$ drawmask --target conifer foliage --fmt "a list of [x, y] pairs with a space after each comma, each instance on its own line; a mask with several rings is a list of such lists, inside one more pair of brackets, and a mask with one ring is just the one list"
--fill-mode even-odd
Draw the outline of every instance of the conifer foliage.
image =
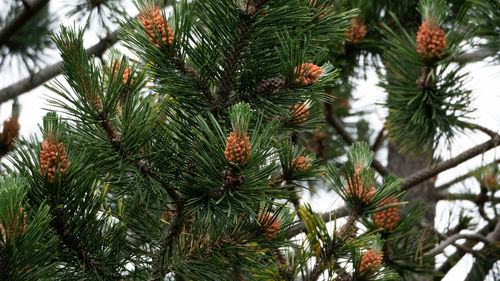
[[[374, 17], [367, 12], [369, 7], [382, 12], [379, 4], [362, 1], [308, 0], [175, 0], [166, 7], [157, 1], [137, 0], [138, 17], [122, 22], [118, 37], [130, 53], [131, 59], [115, 49], [99, 60], [84, 49], [84, 30], [65, 26], [51, 36], [61, 55], [63, 78], [45, 86], [57, 96], [49, 101], [53, 108], [43, 119], [40, 139], [34, 137], [16, 142], [19, 128], [17, 111], [5, 122], [0, 142], [4, 151], [16, 149], [10, 157], [9, 175], [0, 178], [0, 280], [186, 280], [308, 280], [411, 280], [416, 275], [430, 277], [436, 275], [435, 256], [445, 250], [424, 227], [416, 228], [426, 212], [421, 201], [406, 202], [407, 182], [390, 175], [374, 157], [374, 146], [352, 139], [336, 119], [345, 89], [338, 85], [353, 69], [341, 61], [362, 48], [370, 49], [374, 37], [382, 36], [392, 52], [380, 52], [386, 71], [380, 71], [382, 86], [389, 93], [386, 129], [390, 140], [398, 143], [404, 152], [432, 154], [443, 136], [449, 137], [467, 125], [461, 118], [467, 113], [470, 91], [463, 89], [462, 65], [452, 64], [463, 50], [465, 13], [460, 11], [461, 26], [452, 24], [445, 0], [420, 0], [418, 6], [418, 29], [407, 29], [390, 9], [383, 15], [387, 23], [373, 29]], [[299, 199], [317, 182], [338, 196], [343, 205], [336, 211], [321, 215]], [[333, 125], [349, 146], [335, 162], [317, 158], [326, 154], [326, 142], [334, 139], [324, 126], [325, 120]], [[482, 191], [494, 190], [498, 185], [496, 170], [481, 176]], [[490, 238], [479, 239], [491, 248], [488, 257], [497, 255]], [[93, 8], [109, 1], [88, 1]], [[389, 7], [394, 8], [394, 1], [382, 1]], [[402, 1], [401, 10], [411, 1]]]

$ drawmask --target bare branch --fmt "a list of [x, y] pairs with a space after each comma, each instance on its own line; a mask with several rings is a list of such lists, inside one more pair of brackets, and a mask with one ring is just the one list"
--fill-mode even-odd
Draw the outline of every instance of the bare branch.
[[29, 3], [24, 2], [24, 9], [9, 22], [6, 25], [0, 32], [0, 46], [5, 45], [11, 36], [23, 26], [27, 22], [43, 8], [48, 4], [49, 0], [34, 0]]
[[466, 161], [499, 145], [500, 143], [500, 136], [497, 135], [496, 137], [489, 140], [481, 144], [475, 146], [461, 153], [455, 157], [439, 163], [433, 167], [431, 167], [418, 171], [412, 175], [406, 178], [400, 189], [404, 191], [408, 190], [413, 187], [426, 180], [433, 177], [441, 172], [454, 167]]
[[475, 62], [480, 61], [490, 56], [495, 56], [498, 52], [498, 50], [486, 47], [483, 47], [469, 53], [465, 53], [461, 55], [456, 58], [455, 59], [456, 62], [467, 63]]
[[[435, 234], [440, 240], [445, 241], [450, 238], [446, 235], [440, 232], [433, 227], [429, 225], [427, 225], [421, 222], [418, 222], [419, 226], [428, 230]], [[477, 254], [476, 251], [472, 250], [471, 248], [467, 247], [462, 244], [457, 244], [454, 240], [451, 244], [460, 250], [465, 252], [473, 254]]]
[[425, 255], [430, 256], [437, 254], [444, 250], [444, 249], [450, 245], [454, 244], [454, 242], [460, 239], [466, 239], [478, 241], [483, 242], [486, 244], [490, 244], [491, 241], [484, 236], [480, 234], [464, 234], [458, 233], [460, 234], [456, 234], [449, 237], [437, 246], [425, 254]]
[[[60, 74], [63, 67], [64, 66], [62, 61], [61, 61], [46, 67], [38, 72], [29, 77], [19, 81], [11, 85], [0, 90], [0, 104], [5, 102], [20, 95], [37, 87]], [[100, 56], [110, 47], [117, 42], [117, 30], [107, 36], [99, 42], [90, 48], [86, 49], [87, 54], [90, 56], [94, 55], [96, 56]]]
[[[346, 131], [342, 122], [336, 115], [333, 110], [333, 106], [330, 104], [325, 104], [326, 112], [327, 110], [326, 116], [326, 120], [341, 136], [346, 144], [351, 145], [357, 141]], [[390, 174], [386, 167], [384, 167], [377, 159], [373, 159], [371, 166], [378, 172], [383, 176], [386, 176]]]
[[485, 165], [483, 165], [471, 171], [466, 174], [460, 176], [448, 182], [437, 187], [435, 188], [437, 189], [441, 191], [442, 191], [457, 183], [458, 183], [471, 177], [475, 175], [474, 174], [488, 166], [494, 165], [500, 163], [500, 159], [497, 159], [492, 162]]

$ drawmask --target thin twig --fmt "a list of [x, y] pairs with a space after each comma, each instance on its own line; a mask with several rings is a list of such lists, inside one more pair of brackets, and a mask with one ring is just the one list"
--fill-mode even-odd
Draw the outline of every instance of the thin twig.
[[[0, 89], [0, 104], [5, 102], [37, 87], [60, 74], [64, 66], [63, 61], [60, 61], [56, 63], [46, 67], [38, 72], [28, 77], [2, 89]], [[100, 42], [86, 49], [87, 55], [91, 56], [94, 55], [99, 57], [110, 47], [117, 42], [117, 36], [118, 32], [116, 31], [103, 38]]]
[[478, 130], [486, 134], [492, 138], [496, 137], [499, 134], [485, 127], [478, 124], [468, 122], [464, 123], [469, 126], [469, 129], [474, 130]]
[[471, 177], [472, 177], [478, 172], [482, 170], [486, 167], [500, 163], [500, 159], [497, 159], [492, 162], [485, 165], [481, 165], [481, 166], [471, 171], [466, 174], [460, 176], [446, 183], [436, 187], [437, 190], [442, 191], [448, 188], [453, 185], [463, 181]]
[[[357, 141], [345, 130], [345, 128], [340, 119], [335, 113], [331, 104], [325, 104], [326, 112], [326, 120], [341, 136], [346, 144], [351, 145]], [[390, 174], [386, 167], [384, 167], [377, 159], [373, 159], [371, 166], [379, 173], [383, 176], [386, 176]]]
[[24, 9], [9, 22], [8, 22], [0, 32], [0, 46], [5, 45], [8, 41], [10, 37], [14, 34], [35, 15], [43, 8], [48, 4], [49, 0], [34, 0], [29, 3], [25, 2]]
[[[349, 211], [347, 207], [343, 206], [339, 208], [338, 209], [321, 214], [321, 216], [324, 222], [327, 223], [335, 219], [343, 217], [349, 215]], [[297, 235], [306, 231], [306, 227], [304, 222], [302, 220], [301, 222], [294, 226], [292, 228], [287, 238], [291, 238], [297, 236]]]
[[500, 143], [500, 137], [497, 135], [496, 137], [489, 140], [481, 144], [475, 146], [461, 153], [455, 157], [439, 163], [433, 167], [431, 167], [418, 171], [406, 178], [404, 182], [400, 187], [401, 190], [406, 191], [424, 181], [431, 178], [444, 171], [454, 167], [499, 145]]

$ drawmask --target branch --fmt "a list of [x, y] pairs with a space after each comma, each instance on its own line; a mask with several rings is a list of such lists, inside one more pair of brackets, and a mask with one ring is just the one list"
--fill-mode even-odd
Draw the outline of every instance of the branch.
[[[327, 112], [326, 117], [326, 121], [340, 134], [346, 144], [351, 145], [357, 141], [346, 131], [342, 122], [336, 115], [333, 110], [333, 106], [331, 104], [325, 103], [325, 107]], [[377, 160], [373, 159], [371, 166], [378, 172], [383, 176], [386, 176], [390, 174], [388, 170]]]
[[[478, 203], [485, 202], [480, 200], [482, 198], [478, 197], [482, 194], [476, 194], [456, 193], [447, 193], [439, 192], [436, 197], [437, 200], [444, 200], [448, 201], [459, 200], [463, 200], [470, 201], [476, 203]], [[492, 197], [494, 198], [488, 198], [490, 199], [486, 201], [491, 201], [492, 204], [500, 203], [500, 198], [496, 197]]]
[[500, 144], [500, 136], [497, 135], [496, 137], [489, 140], [483, 143], [473, 147], [463, 152], [455, 157], [439, 163], [433, 167], [431, 167], [418, 171], [405, 179], [404, 183], [400, 187], [401, 190], [404, 191], [408, 190], [413, 187], [426, 180], [433, 177], [441, 172], [454, 167], [470, 159], [495, 147]]
[[494, 165], [500, 163], [500, 159], [497, 159], [492, 162], [485, 165], [483, 165], [471, 171], [466, 174], [460, 176], [448, 182], [437, 187], [435, 188], [438, 189], [440, 191], [442, 191], [455, 184], [474, 176], [474, 174], [488, 166]]
[[472, 52], [462, 54], [454, 59], [455, 62], [464, 63], [468, 63], [480, 61], [490, 56], [495, 56], [498, 52], [499, 51], [492, 48], [484, 47], [482, 47]]
[[0, 46], [4, 45], [8, 42], [9, 38], [43, 8], [48, 4], [49, 0], [34, 0], [29, 3], [24, 2], [24, 9], [9, 22], [6, 25], [0, 32]]
[[385, 131], [385, 125], [379, 132], [377, 136], [375, 141], [370, 149], [371, 150], [374, 152], [376, 152], [380, 147], [386, 138]]
[[[327, 223], [335, 219], [343, 217], [349, 215], [349, 210], [344, 206], [341, 207], [335, 210], [321, 214], [322, 218], [325, 223]], [[296, 225], [291, 229], [289, 234], [287, 238], [289, 239], [294, 237], [301, 233], [306, 231], [306, 227], [304, 222], [302, 221]]]
[[425, 254], [425, 255], [430, 256], [437, 254], [444, 250], [447, 247], [452, 244], [455, 244], [455, 241], [461, 239], [466, 239], [483, 242], [486, 244], [490, 244], [491, 242], [488, 238], [480, 234], [462, 234], [458, 233], [460, 234], [456, 234], [449, 237], [440, 244]]
[[478, 130], [486, 134], [492, 138], [496, 137], [498, 134], [495, 132], [485, 127], [478, 124], [466, 122], [464, 123], [470, 128], [468, 129], [474, 130]]
[[[0, 90], [0, 104], [5, 102], [37, 87], [60, 74], [61, 74], [64, 65], [62, 61], [56, 63], [46, 67], [38, 72], [28, 77]], [[86, 50], [87, 55], [91, 56], [93, 55], [97, 56], [101, 56], [107, 49], [117, 42], [117, 36], [118, 32], [116, 31], [107, 36], [99, 42]]]

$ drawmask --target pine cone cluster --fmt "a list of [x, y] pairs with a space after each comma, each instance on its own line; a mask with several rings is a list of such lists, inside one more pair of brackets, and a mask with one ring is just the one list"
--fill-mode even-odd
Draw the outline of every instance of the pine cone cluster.
[[162, 15], [158, 6], [154, 7], [150, 7], [146, 9], [139, 14], [139, 18], [146, 30], [151, 43], [152, 43], [159, 48], [157, 34], [160, 34], [164, 43], [168, 45], [172, 44], [174, 38], [174, 34], [172, 28], [166, 23], [164, 21], [163, 15]]
[[353, 26], [349, 29], [346, 32], [349, 41], [353, 44], [357, 44], [364, 38], [365, 38], [367, 32], [367, 28], [365, 24], [358, 18], [352, 20], [353, 24]]
[[275, 94], [281, 91], [285, 86], [285, 79], [281, 76], [277, 76], [279, 77], [275, 77], [263, 80], [261, 82], [257, 87], [256, 90], [259, 93], [264, 93], [268, 95], [268, 96], [271, 94]]
[[363, 255], [361, 260], [359, 270], [361, 274], [366, 274], [367, 277], [370, 278], [373, 276], [380, 266], [382, 262], [382, 258], [375, 250], [371, 249], [370, 249]]
[[[125, 85], [131, 73], [130, 67], [128, 66], [129, 65], [125, 66], [122, 76], [123, 82]], [[115, 65], [113, 71], [113, 79], [118, 72], [120, 68], [121, 64], [122, 63], [118, 60], [113, 64]]]
[[304, 103], [302, 104], [298, 104], [291, 106], [290, 110], [293, 118], [294, 122], [298, 124], [302, 123], [306, 121], [309, 115], [309, 107]]
[[299, 171], [306, 170], [308, 167], [308, 162], [307, 158], [303, 156], [299, 156], [299, 157], [292, 159], [292, 167], [293, 167], [295, 171]]
[[273, 238], [279, 233], [280, 229], [280, 224], [277, 218], [268, 213], [263, 213], [265, 214], [261, 214], [258, 220], [260, 224], [263, 228], [263, 231], [267, 237], [267, 239], [271, 239]]
[[[374, 214], [374, 220], [377, 225], [378, 226], [385, 229], [390, 231], [394, 229], [398, 225], [399, 217], [399, 208], [397, 207], [392, 207], [378, 212]], [[397, 198], [393, 199], [390, 197], [379, 203], [377, 207], [382, 207], [387, 205], [390, 204], [398, 203], [398, 199]]]
[[[27, 215], [25, 214], [24, 213], [23, 223], [19, 225], [19, 214], [14, 218], [14, 215], [10, 212], [9, 212], [7, 217], [7, 225], [6, 229], [0, 222], [0, 232], [4, 241], [8, 238], [10, 240], [14, 240], [16, 235], [16, 234], [21, 233], [21, 236], [25, 231], [27, 227], [26, 220]], [[19, 210], [19, 213], [23, 213], [23, 209], [22, 206]]]
[[495, 187], [498, 185], [497, 176], [493, 173], [486, 173], [483, 178], [482, 178], [480, 182], [481, 186], [490, 187]]
[[417, 43], [417, 51], [422, 58], [441, 58], [441, 54], [447, 44], [446, 41], [445, 31], [437, 27], [430, 26], [424, 21], [423, 21], [417, 33], [416, 41]]
[[242, 137], [237, 136], [234, 132], [231, 132], [227, 139], [225, 151], [224, 153], [227, 160], [238, 165], [244, 165], [248, 160], [250, 155], [251, 147], [249, 141], [249, 137], [245, 135]]
[[10, 117], [10, 118], [4, 121], [2, 134], [1, 132], [0, 135], [0, 140], [2, 148], [8, 151], [12, 150], [13, 146], [14, 139], [17, 139], [19, 135], [20, 126], [16, 117]]
[[352, 178], [348, 178], [348, 182], [347, 193], [350, 197], [361, 199], [364, 203], [366, 203], [370, 202], [373, 197], [375, 193], [375, 189], [373, 186], [370, 188], [365, 187], [362, 183], [359, 176], [359, 171], [358, 169]]
[[294, 72], [297, 77], [295, 81], [299, 83], [303, 86], [305, 86], [316, 83], [319, 79], [323, 71], [320, 67], [312, 63], [303, 63], [300, 68], [300, 72], [297, 67], [295, 67]]
[[44, 140], [42, 144], [42, 149], [40, 152], [40, 167], [39, 171], [41, 175], [45, 175], [47, 172], [47, 178], [50, 183], [53, 183], [55, 177], [56, 169], [58, 169], [59, 175], [63, 175], [66, 173], [69, 163], [67, 158], [66, 149], [63, 144], [53, 140]]

